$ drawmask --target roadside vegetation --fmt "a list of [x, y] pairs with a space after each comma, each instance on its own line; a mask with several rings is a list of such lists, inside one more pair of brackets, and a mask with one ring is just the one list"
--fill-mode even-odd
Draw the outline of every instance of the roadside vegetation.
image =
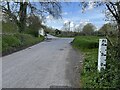
[[[0, 6], [2, 9], [2, 16], [3, 16], [1, 21], [0, 21], [2, 24], [2, 32], [0, 37], [2, 37], [2, 40], [0, 42], [2, 41], [2, 50], [1, 47], [0, 47], [2, 55], [10, 54], [11, 53], [15, 51], [21, 50], [22, 49], [40, 42], [43, 40], [44, 40], [44, 36], [40, 36], [39, 38], [38, 32], [40, 29], [44, 29], [46, 33], [46, 29], [49, 28], [41, 23], [45, 22], [45, 17], [48, 15], [50, 15], [57, 19], [57, 18], [61, 17], [61, 6], [59, 2], [45, 2], [47, 3], [39, 2], [41, 3], [34, 2], [36, 3], [30, 2], [26, 2], [20, 1], [22, 2], [16, 2], [2, 1], [0, 5]], [[36, 7], [39, 5], [40, 8]], [[17, 7], [19, 8], [16, 8]]]
[[107, 65], [105, 70], [101, 70], [101, 72], [98, 72], [97, 68], [98, 64], [98, 52], [99, 38], [103, 38], [104, 37], [92, 36], [77, 36], [72, 43], [73, 47], [78, 49], [84, 54], [84, 58], [82, 71], [81, 76], [81, 81], [80, 79], [83, 88], [115, 88], [120, 87], [119, 84], [119, 72], [118, 67], [120, 64], [120, 62], [117, 61], [114, 56], [114, 52], [112, 52], [113, 48], [109, 46], [109, 45], [108, 43], [107, 59]]
[[[117, 56], [117, 29], [115, 25], [116, 24], [111, 23], [107, 23], [103, 25], [99, 30], [95, 31], [95, 26], [91, 25], [93, 24], [88, 24], [84, 26], [82, 30], [79, 32], [75, 38], [72, 43], [73, 47], [78, 49], [83, 53], [84, 57], [83, 66], [81, 76], [81, 81], [80, 79], [83, 88], [119, 88], [120, 86], [120, 72], [119, 68], [120, 64], [119, 59]], [[101, 38], [106, 38], [108, 40], [107, 49], [106, 70], [102, 69], [100, 73], [97, 69], [98, 67], [98, 51], [99, 39]]]
[[42, 36], [38, 38], [39, 37], [33, 37], [32, 35], [26, 34], [21, 34], [17, 33], [19, 34], [7, 35], [3, 35], [2, 38], [2, 55], [10, 54], [11, 53], [25, 48], [31, 46], [44, 40], [44, 36], [43, 38]]
[[4, 17], [2, 21], [1, 20], [2, 26], [2, 36], [1, 34], [2, 41], [1, 39], [2, 43], [2, 47], [0, 52], [1, 52], [3, 56], [14, 52], [18, 51], [22, 49], [24, 49], [28, 47], [38, 43], [44, 40], [44, 36], [42, 36], [38, 37], [38, 30], [42, 27], [41, 20], [36, 16], [29, 16], [27, 19], [27, 24], [30, 24], [27, 26], [26, 27], [25, 31], [21, 32], [19, 32], [18, 25], [17, 27], [16, 23], [13, 22], [8, 19], [6, 18], [8, 17]]

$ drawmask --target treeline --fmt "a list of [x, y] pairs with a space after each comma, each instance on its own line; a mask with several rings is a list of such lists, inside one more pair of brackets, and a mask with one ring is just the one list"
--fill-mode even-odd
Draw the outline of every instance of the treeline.
[[52, 29], [49, 28], [47, 32], [49, 32], [49, 33], [59, 37], [67, 37], [82, 36], [116, 36], [117, 34], [117, 30], [116, 26], [110, 23], [108, 23], [104, 24], [98, 31], [96, 28], [93, 24], [89, 23], [85, 25], [82, 29], [80, 28], [78, 28], [73, 31], [65, 30], [67, 31], [63, 30], [61, 30], [50, 28]]

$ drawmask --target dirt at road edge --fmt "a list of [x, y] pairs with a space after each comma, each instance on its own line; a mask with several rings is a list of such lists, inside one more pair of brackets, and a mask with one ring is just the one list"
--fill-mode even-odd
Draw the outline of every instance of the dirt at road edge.
[[73, 48], [72, 49], [72, 45], [71, 48], [69, 52], [67, 60], [68, 64], [66, 66], [66, 77], [69, 81], [70, 82], [72, 87], [75, 88], [80, 88], [81, 86], [80, 82], [80, 78], [82, 67], [83, 61], [83, 57], [82, 53], [81, 53], [77, 50]]

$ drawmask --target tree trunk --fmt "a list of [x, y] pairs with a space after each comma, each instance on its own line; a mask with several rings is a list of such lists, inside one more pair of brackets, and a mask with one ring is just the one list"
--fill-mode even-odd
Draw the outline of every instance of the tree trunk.
[[24, 2], [20, 2], [20, 6], [19, 19], [19, 23], [18, 28], [19, 26], [19, 31], [22, 32], [24, 31], [26, 26], [26, 22], [27, 10], [27, 4], [29, 3], [26, 2], [22, 3]]

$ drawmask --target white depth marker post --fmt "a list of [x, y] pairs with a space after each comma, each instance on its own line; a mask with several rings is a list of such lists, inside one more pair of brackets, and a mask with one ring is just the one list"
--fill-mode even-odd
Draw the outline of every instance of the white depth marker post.
[[99, 39], [99, 45], [98, 58], [98, 70], [100, 73], [101, 68], [104, 68], [105, 70], [106, 66], [106, 60], [107, 46], [107, 39]]

